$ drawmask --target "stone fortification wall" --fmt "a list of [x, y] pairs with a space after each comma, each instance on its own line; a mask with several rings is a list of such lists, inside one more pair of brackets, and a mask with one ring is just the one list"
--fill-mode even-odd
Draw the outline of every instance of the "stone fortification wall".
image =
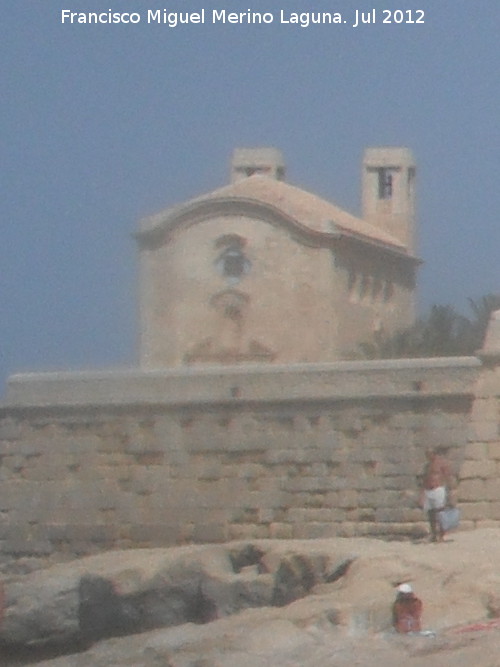
[[416, 503], [416, 477], [423, 464], [426, 445], [449, 445], [449, 454], [461, 479], [458, 495], [464, 510], [464, 527], [500, 520], [500, 496], [497, 479], [500, 468], [500, 442], [498, 433], [499, 383], [495, 367], [485, 367], [475, 358], [346, 363], [281, 367], [226, 368], [183, 371], [22, 375], [11, 378], [7, 400], [0, 410], [0, 549], [4, 554], [89, 553], [106, 548], [163, 545], [257, 537], [296, 538], [342, 535], [421, 534], [425, 529], [424, 518]]
[[460, 498], [464, 518], [476, 522], [491, 523], [497, 526], [500, 522], [500, 310], [492, 313], [483, 348], [479, 354], [483, 363], [474, 388], [474, 400], [468, 426], [468, 442], [465, 452], [465, 460], [460, 470]]

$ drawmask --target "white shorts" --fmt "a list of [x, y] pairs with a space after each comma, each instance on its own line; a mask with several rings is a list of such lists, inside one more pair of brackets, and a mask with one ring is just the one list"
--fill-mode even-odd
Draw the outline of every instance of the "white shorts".
[[442, 486], [432, 489], [424, 489], [424, 504], [423, 509], [427, 512], [430, 510], [438, 510], [443, 509], [446, 505], [446, 487]]

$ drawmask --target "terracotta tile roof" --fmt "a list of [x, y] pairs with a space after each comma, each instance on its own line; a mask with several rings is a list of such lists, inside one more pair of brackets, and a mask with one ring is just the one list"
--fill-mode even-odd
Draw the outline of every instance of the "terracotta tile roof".
[[229, 185], [225, 186], [197, 199], [208, 199], [239, 196], [256, 199], [269, 204], [279, 209], [313, 231], [331, 234], [334, 227], [370, 238], [377, 242], [405, 248], [404, 244], [399, 239], [369, 223], [350, 214], [333, 203], [293, 185], [264, 176], [254, 175]]
[[254, 175], [190, 200], [179, 206], [167, 209], [142, 221], [141, 229], [146, 232], [160, 226], [169, 228], [169, 221], [173, 220], [187, 208], [206, 202], [241, 199], [246, 201], [253, 200], [270, 206], [296, 221], [301, 226], [316, 234], [335, 235], [342, 234], [353, 235], [378, 245], [389, 246], [402, 253], [406, 253], [407, 249], [403, 242], [387, 232], [365, 221], [350, 214], [331, 202], [325, 200], [318, 196], [282, 181], [259, 175]]

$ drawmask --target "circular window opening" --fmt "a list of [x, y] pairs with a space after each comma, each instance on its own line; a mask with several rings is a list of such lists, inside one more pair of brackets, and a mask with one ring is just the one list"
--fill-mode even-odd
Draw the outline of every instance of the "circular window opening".
[[233, 247], [231, 248], [227, 248], [219, 257], [216, 263], [216, 267], [221, 275], [226, 278], [233, 281], [238, 281], [249, 272], [251, 266], [250, 262], [240, 248]]

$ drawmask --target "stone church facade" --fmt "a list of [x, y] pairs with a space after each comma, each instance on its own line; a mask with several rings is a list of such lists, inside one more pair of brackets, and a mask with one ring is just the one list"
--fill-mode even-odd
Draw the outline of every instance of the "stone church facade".
[[280, 364], [336, 361], [354, 356], [360, 344], [382, 333], [388, 334], [413, 323], [416, 274], [419, 262], [415, 255], [415, 165], [411, 152], [405, 148], [370, 148], [365, 151], [362, 168], [362, 218], [353, 216], [335, 204], [285, 182], [285, 165], [281, 153], [273, 148], [235, 149], [231, 167], [231, 184], [141, 221], [137, 236], [140, 259], [141, 368], [148, 369], [197, 364], [272, 362]]

